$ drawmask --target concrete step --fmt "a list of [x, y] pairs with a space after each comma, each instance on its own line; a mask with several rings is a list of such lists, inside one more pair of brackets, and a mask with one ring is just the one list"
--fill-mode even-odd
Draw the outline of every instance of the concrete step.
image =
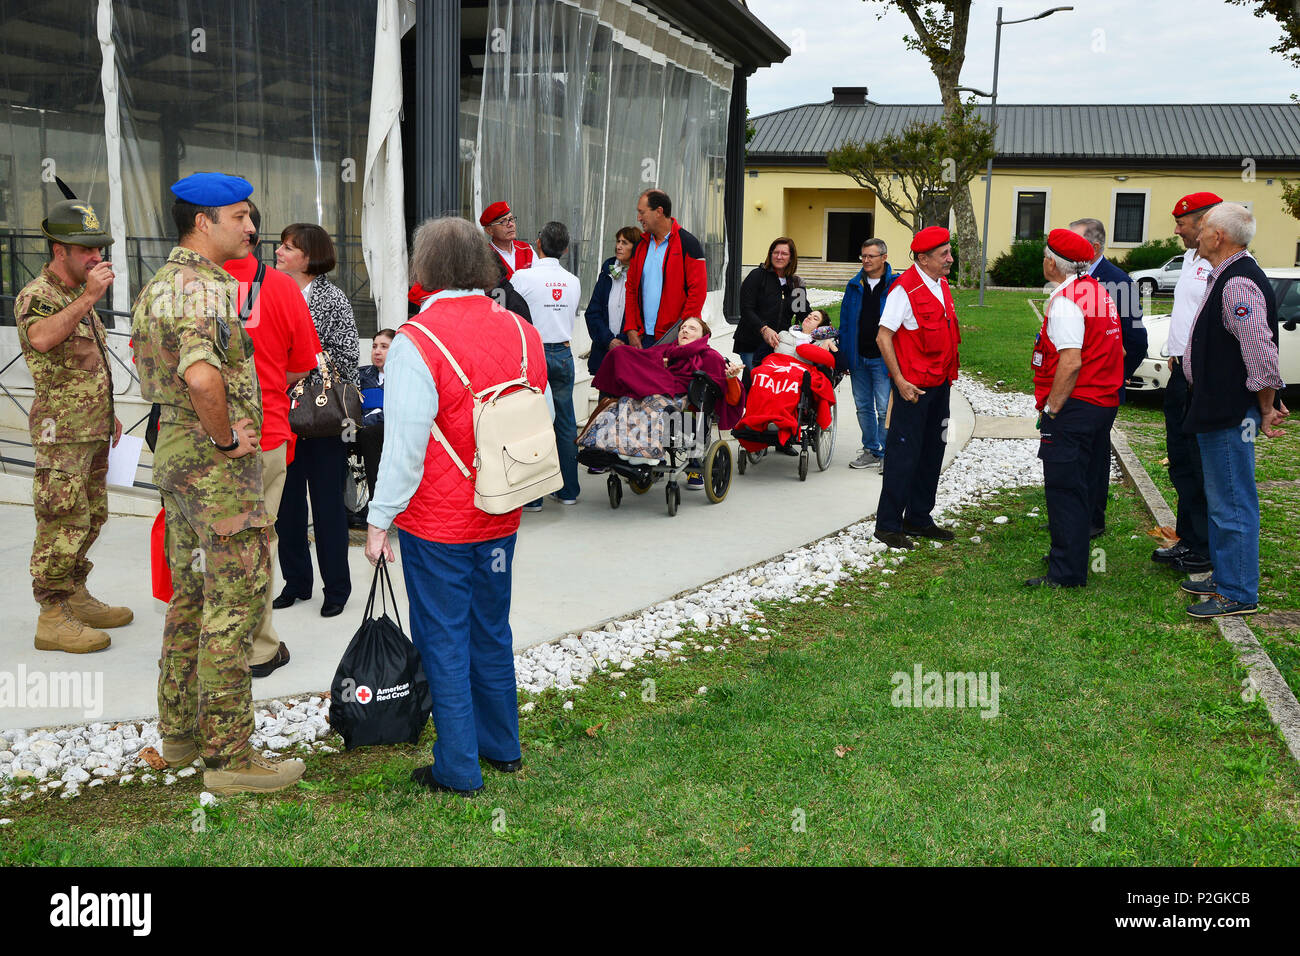
[[856, 275], [860, 269], [859, 263], [840, 263], [800, 259], [798, 273], [809, 287], [842, 289], [846, 283]]

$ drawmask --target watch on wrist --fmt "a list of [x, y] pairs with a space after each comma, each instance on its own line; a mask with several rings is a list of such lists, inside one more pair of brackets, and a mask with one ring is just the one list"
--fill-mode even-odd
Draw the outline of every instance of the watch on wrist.
[[240, 439], [236, 430], [232, 426], [231, 433], [231, 443], [227, 445], [221, 445], [217, 443], [213, 437], [209, 436], [209, 440], [218, 451], [226, 452], [232, 451], [238, 448]]
[[1055, 418], [1057, 413], [1051, 409], [1050, 405], [1045, 402], [1042, 408], [1042, 413], [1046, 415], [1050, 418]]

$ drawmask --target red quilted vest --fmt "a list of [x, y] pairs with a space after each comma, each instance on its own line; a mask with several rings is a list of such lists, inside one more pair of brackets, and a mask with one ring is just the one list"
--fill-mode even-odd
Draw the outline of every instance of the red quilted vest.
[[961, 338], [953, 301], [946, 279], [939, 278], [945, 301], [941, 304], [922, 280], [917, 267], [913, 265], [896, 280], [895, 288], [901, 287], [908, 297], [918, 327], [915, 331], [902, 326], [894, 333], [893, 344], [901, 375], [907, 381], [920, 388], [937, 387], [957, 380], [959, 367], [958, 348]]
[[[443, 543], [470, 543], [491, 540], [516, 533], [521, 518], [519, 509], [502, 515], [491, 515], [474, 507], [474, 466], [473, 403], [470, 395], [439, 349], [421, 333], [404, 324], [397, 333], [406, 336], [419, 350], [432, 374], [438, 396], [437, 424], [462, 461], [470, 468], [471, 477], [464, 477], [441, 444], [430, 436], [425, 456], [422, 481], [405, 510], [395, 520], [398, 527], [422, 539]], [[521, 355], [519, 334], [514, 316], [485, 295], [438, 299], [414, 318], [434, 334], [457, 360], [475, 391], [519, 377]], [[542, 340], [532, 325], [521, 321], [528, 348], [528, 380], [540, 389], [546, 385], [546, 363]]]
[[[1123, 353], [1120, 321], [1114, 302], [1103, 286], [1093, 277], [1085, 275], [1078, 278], [1055, 294], [1068, 298], [1079, 306], [1084, 315], [1085, 325], [1084, 341], [1081, 351], [1082, 366], [1070, 397], [1103, 407], [1118, 407], [1118, 392], [1123, 379]], [[1036, 407], [1041, 409], [1051, 390], [1059, 360], [1059, 352], [1047, 335], [1050, 301], [1035, 346], [1031, 363], [1034, 377]]]

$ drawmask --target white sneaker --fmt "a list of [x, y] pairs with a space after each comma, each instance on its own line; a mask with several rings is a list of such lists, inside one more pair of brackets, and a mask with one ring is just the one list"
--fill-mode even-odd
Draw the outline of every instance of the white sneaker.
[[[577, 498], [570, 499], [562, 498], [558, 492], [554, 492], [547, 496], [563, 505], [573, 506], [577, 504]], [[538, 509], [540, 511], [540, 505]]]

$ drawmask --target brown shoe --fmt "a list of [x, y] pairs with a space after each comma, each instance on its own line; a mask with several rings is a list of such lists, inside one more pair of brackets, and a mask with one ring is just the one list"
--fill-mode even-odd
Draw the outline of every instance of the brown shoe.
[[273, 792], [290, 787], [301, 778], [305, 770], [305, 764], [299, 760], [270, 761], [253, 752], [246, 766], [238, 767], [227, 766], [220, 769], [207, 769], [204, 773], [204, 788], [217, 795], [227, 796], [245, 792]]
[[172, 740], [164, 738], [161, 747], [161, 756], [171, 768], [179, 768], [191, 765], [200, 756], [198, 748], [192, 739], [186, 738]]
[[95, 628], [111, 628], [125, 625], [133, 621], [133, 612], [128, 608], [107, 605], [90, 595], [84, 583], [79, 585], [67, 599], [68, 606], [82, 623]]
[[86, 653], [106, 649], [112, 641], [108, 634], [85, 625], [71, 610], [66, 600], [57, 599], [42, 606], [35, 637], [35, 648], [39, 650], [52, 650], [73, 653]]

